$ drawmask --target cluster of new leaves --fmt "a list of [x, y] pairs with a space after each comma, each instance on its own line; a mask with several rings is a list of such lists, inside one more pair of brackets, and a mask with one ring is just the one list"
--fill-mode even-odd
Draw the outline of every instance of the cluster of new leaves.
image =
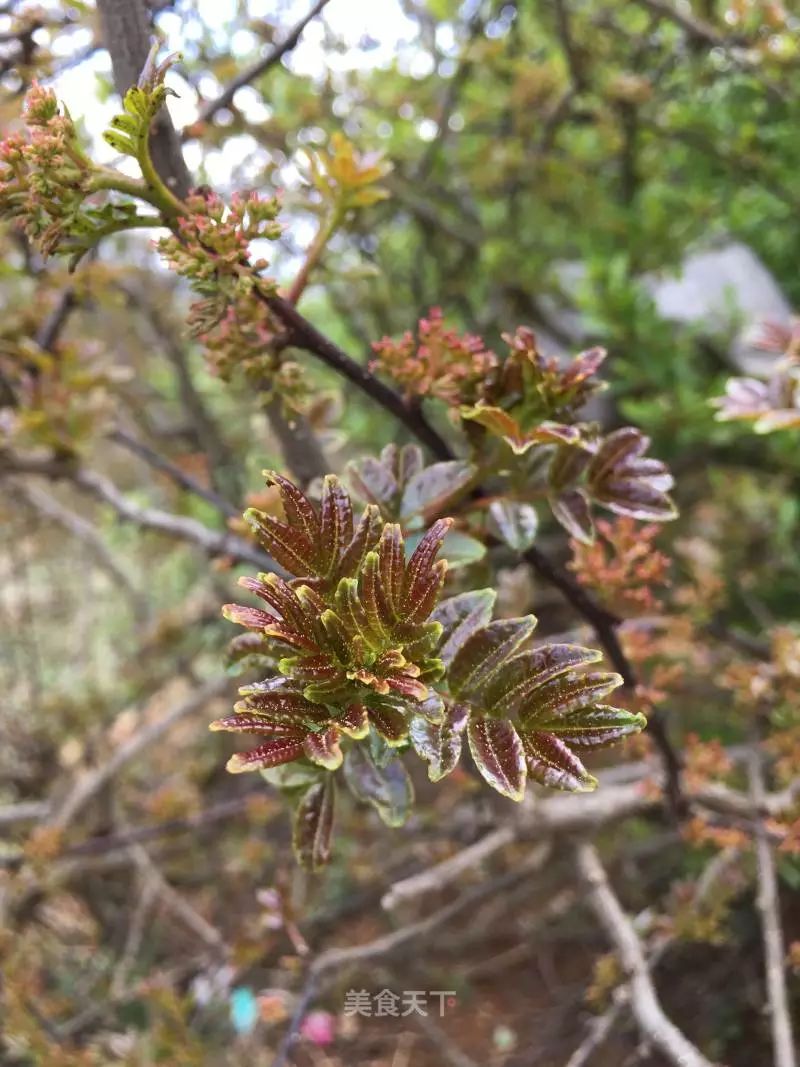
[[[541, 355], [534, 334], [524, 327], [504, 337], [510, 349], [502, 361], [487, 349], [480, 337], [460, 336], [445, 327], [438, 311], [420, 323], [419, 343], [408, 333], [398, 343], [385, 339], [374, 346], [380, 358], [375, 363], [415, 396], [434, 396], [446, 401], [464, 422], [476, 456], [484, 457], [494, 440], [500, 465], [519, 471], [517, 481], [533, 487], [540, 477], [545, 459], [545, 491], [556, 518], [575, 539], [588, 544], [594, 540], [593, 504], [605, 507], [617, 514], [650, 521], [665, 521], [675, 517], [675, 508], [668, 494], [674, 482], [664, 464], [645, 455], [650, 440], [634, 428], [626, 427], [603, 438], [595, 426], [576, 419], [589, 398], [605, 387], [596, 375], [607, 354], [600, 348], [589, 349], [562, 366], [559, 360]], [[535, 520], [527, 500], [520, 499], [522, 527], [535, 533]], [[509, 518], [501, 508], [500, 518], [503, 529], [509, 527]], [[515, 535], [511, 540], [524, 547], [525, 539]], [[508, 448], [514, 462], [508, 463]]]
[[597, 522], [598, 537], [591, 545], [573, 539], [573, 559], [570, 565], [582, 584], [592, 589], [601, 601], [612, 610], [628, 615], [655, 614], [661, 606], [654, 588], [668, 584], [670, 559], [655, 548], [654, 542], [660, 531], [660, 526], [651, 523], [641, 526], [628, 516], [622, 516], [615, 521], [601, 520]]
[[249, 365], [263, 372], [274, 364], [274, 334], [265, 304], [253, 298], [256, 290], [267, 296], [275, 291], [275, 283], [261, 275], [268, 265], [265, 259], [250, 259], [249, 244], [256, 239], [275, 240], [280, 236], [281, 226], [276, 220], [280, 205], [276, 197], [263, 198], [254, 192], [246, 196], [234, 195], [228, 207], [216, 194], [193, 194], [187, 198], [174, 232], [159, 241], [158, 248], [172, 270], [186, 278], [199, 298], [191, 307], [189, 321], [191, 333], [204, 341], [212, 355], [213, 364], [222, 377], [227, 377], [245, 354]]
[[777, 361], [767, 381], [751, 377], [729, 378], [724, 396], [711, 401], [718, 408], [716, 418], [720, 421], [750, 421], [756, 433], [764, 434], [783, 429], [797, 428], [800, 424], [800, 323], [796, 322], [789, 329], [773, 324], [764, 324], [753, 339], [754, 346], [766, 351], [782, 354], [783, 358]]
[[554, 514], [561, 524], [578, 542], [591, 543], [594, 538], [593, 504], [599, 505], [618, 515], [651, 522], [662, 522], [674, 519], [677, 513], [669, 494], [674, 482], [672, 475], [661, 461], [645, 456], [651, 440], [634, 427], [624, 427], [604, 437], [582, 436], [578, 443], [560, 445], [554, 451], [548, 467], [549, 500]]
[[319, 194], [322, 201], [333, 213], [342, 216], [355, 209], [370, 206], [387, 198], [389, 194], [379, 183], [390, 172], [391, 166], [377, 153], [360, 154], [351, 141], [338, 132], [331, 136], [329, 148], [309, 152], [307, 158], [308, 179]]
[[93, 347], [62, 344], [57, 354], [42, 350], [33, 340], [24, 336], [5, 338], [6, 329], [0, 328], [0, 379], [5, 384], [0, 393], [0, 444], [50, 447], [62, 454], [80, 450], [110, 418], [113, 410], [113, 391], [130, 376], [128, 370], [104, 361]]
[[164, 78], [178, 57], [174, 54], [166, 57], [160, 64], [155, 63], [159, 47], [157, 41], [152, 47], [137, 84], [127, 91], [123, 99], [123, 111], [111, 120], [111, 128], [103, 133], [104, 139], [117, 151], [141, 162], [149, 153], [148, 143], [151, 125], [168, 97], [178, 95], [164, 84]]
[[505, 335], [504, 339], [509, 346], [509, 354], [483, 384], [477, 405], [462, 407], [461, 418], [473, 420], [504, 440], [516, 454], [523, 454], [536, 444], [556, 442], [577, 443], [580, 435], [576, 428], [563, 422], [572, 418], [590, 396], [605, 387], [594, 376], [606, 357], [605, 349], [591, 348], [575, 357], [566, 367], [562, 367], [557, 359], [544, 357], [539, 350], [534, 333], [526, 328], [519, 328], [514, 335]]
[[498, 364], [497, 356], [487, 348], [480, 337], [468, 334], [460, 335], [453, 329], [445, 326], [441, 308], [432, 308], [427, 317], [419, 320], [416, 338], [409, 330], [397, 341], [387, 337], [372, 345], [377, 357], [371, 364], [372, 369], [382, 370], [400, 385], [409, 397], [435, 397], [450, 405], [457, 405], [478, 399], [481, 385]]
[[[414, 792], [398, 752], [411, 746], [428, 764], [433, 781], [445, 776], [458, 763], [464, 731], [479, 771], [495, 790], [521, 800], [527, 776], [548, 786], [569, 789], [592, 789], [596, 783], [574, 751], [610, 744], [645, 725], [642, 716], [596, 703], [622, 683], [618, 674], [582, 671], [602, 657], [598, 652], [565, 644], [525, 649], [535, 626], [534, 617], [490, 622], [495, 595], [491, 590], [460, 594], [439, 603], [447, 566], [437, 559], [451, 520], [436, 519], [408, 558], [400, 525], [384, 521], [378, 505], [370, 502], [356, 522], [350, 498], [334, 476], [325, 477], [319, 509], [287, 479], [267, 473], [280, 494], [283, 518], [251, 509], [246, 516], [261, 544], [290, 575], [287, 580], [274, 573], [241, 580], [268, 608], [228, 605], [226, 617], [250, 630], [239, 650], [260, 656], [271, 672], [264, 680], [244, 686], [233, 714], [212, 724], [211, 729], [255, 733], [262, 741], [255, 749], [232, 756], [228, 766], [231, 771], [262, 770], [297, 799], [295, 841], [302, 859], [314, 867], [328, 858], [335, 789], [326, 773], [343, 767], [345, 781], [358, 798], [372, 803], [387, 822], [395, 826], [406, 818]], [[383, 500], [402, 499], [412, 481], [399, 466], [413, 464], [412, 452], [385, 454], [382, 462], [396, 461], [394, 488], [386, 484]]]
[[29, 239], [38, 245], [46, 256], [56, 252], [71, 255], [74, 262], [105, 235], [138, 223], [140, 219], [134, 204], [108, 201], [101, 204], [93, 202], [92, 195], [101, 186], [98, 172], [82, 151], [73, 121], [65, 109], [60, 108], [54, 93], [35, 83], [26, 96], [24, 114], [27, 130], [9, 134], [0, 144], [0, 214], [17, 222]]

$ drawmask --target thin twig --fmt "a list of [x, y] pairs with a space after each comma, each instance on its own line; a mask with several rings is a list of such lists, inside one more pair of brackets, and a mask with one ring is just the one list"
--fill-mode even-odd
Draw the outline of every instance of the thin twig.
[[599, 921], [614, 946], [631, 987], [631, 1003], [642, 1037], [654, 1045], [676, 1067], [713, 1067], [712, 1062], [705, 1057], [666, 1016], [656, 994], [641, 942], [632, 921], [623, 910], [611, 887], [595, 846], [581, 842], [576, 848], [576, 861], [579, 872], [587, 887], [591, 903]]
[[[595, 1051], [603, 1045], [630, 1004], [631, 995], [630, 986], [621, 986], [615, 990], [610, 1007], [600, 1016], [592, 1019], [587, 1035], [570, 1057], [565, 1067], [591, 1067]], [[704, 869], [697, 881], [691, 905], [694, 910], [702, 905], [727, 871], [739, 859], [739, 850], [731, 847], [716, 854]], [[647, 956], [647, 967], [652, 970], [663, 958], [672, 944], [676, 941], [676, 934], [662, 937]], [[638, 930], [641, 921], [645, 919], [648, 913], [641, 913], [632, 921]]]
[[225, 940], [218, 930], [201, 915], [168, 881], [143, 847], [136, 845], [131, 850], [136, 864], [154, 884], [155, 890], [164, 904], [175, 917], [194, 933], [209, 947], [224, 954], [228, 951]]
[[222, 514], [228, 517], [237, 517], [241, 512], [213, 490], [203, 485], [172, 462], [145, 443], [134, 437], [126, 431], [118, 428], [109, 434], [110, 439], [140, 458], [151, 467], [163, 473], [179, 486], [209, 503]]
[[200, 711], [209, 703], [224, 693], [230, 686], [230, 679], [222, 675], [207, 681], [159, 719], [136, 732], [125, 742], [118, 747], [104, 763], [77, 781], [66, 797], [56, 805], [50, 823], [62, 831], [100, 790], [118, 774], [123, 767], [157, 741], [180, 721]]
[[211, 556], [227, 556], [237, 562], [246, 562], [267, 570], [278, 571], [276, 564], [255, 546], [230, 532], [213, 530], [194, 519], [153, 508], [143, 507], [122, 493], [113, 482], [99, 473], [75, 466], [71, 460], [49, 459], [20, 456], [5, 452], [0, 455], [0, 473], [25, 474], [37, 474], [51, 478], [68, 480], [79, 490], [112, 507], [119, 517], [146, 529], [150, 529], [174, 538], [194, 544]]
[[131, 582], [127, 569], [120, 565], [103, 538], [94, 526], [80, 515], [65, 507], [51, 495], [37, 487], [20, 481], [13, 484], [13, 490], [31, 507], [63, 528], [89, 548], [97, 565], [111, 577], [115, 585], [127, 593], [136, 619], [141, 622], [147, 618], [147, 602], [141, 591]]
[[[317, 0], [312, 8], [294, 27], [283, 41], [276, 45], [263, 57], [246, 68], [228, 83], [219, 96], [205, 104], [190, 129], [194, 129], [195, 125], [208, 123], [219, 110], [229, 107], [237, 91], [263, 75], [293, 49], [295, 48], [305, 28], [325, 7], [329, 0]], [[183, 131], [183, 140], [187, 139], [189, 135], [187, 131]]]
[[[775, 1067], [797, 1067], [785, 973], [785, 951], [781, 923], [778, 884], [772, 848], [762, 820], [758, 818], [754, 833], [758, 884], [757, 905], [761, 922], [764, 950], [766, 980]], [[766, 794], [760, 741], [757, 735], [753, 743], [748, 763], [748, 772], [752, 805], [756, 810], [764, 808]]]

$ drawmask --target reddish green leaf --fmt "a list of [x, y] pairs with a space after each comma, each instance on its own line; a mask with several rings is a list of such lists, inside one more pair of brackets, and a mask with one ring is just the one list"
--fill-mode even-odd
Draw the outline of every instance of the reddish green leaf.
[[442, 546], [446, 534], [452, 525], [453, 519], [446, 518], [437, 520], [425, 534], [408, 561], [403, 586], [402, 608], [404, 612], [410, 611], [408, 605], [414, 603], [419, 598], [418, 585], [430, 575], [434, 562]]
[[538, 731], [530, 733], [522, 733], [521, 737], [528, 774], [534, 780], [545, 786], [570, 791], [592, 791], [597, 787], [597, 781], [586, 769], [578, 758], [561, 739], [550, 733]]
[[437, 603], [446, 578], [448, 564], [446, 560], [441, 560], [434, 564], [427, 576], [420, 577], [408, 594], [404, 601], [403, 610], [403, 621], [407, 624], [421, 625], [425, 623]]
[[313, 506], [298, 487], [275, 471], [267, 470], [262, 472], [268, 484], [275, 484], [278, 488], [285, 517], [289, 525], [298, 529], [311, 544], [318, 543], [320, 536], [320, 523]]
[[385, 619], [390, 622], [395, 621], [401, 605], [405, 570], [404, 543], [399, 524], [387, 524], [384, 529], [377, 549], [380, 581], [377, 598], [381, 601]]
[[363, 739], [369, 732], [369, 723], [367, 710], [363, 705], [351, 704], [338, 715], [337, 724], [340, 730], [348, 736], [354, 739]]
[[579, 746], [587, 748], [599, 748], [614, 744], [625, 737], [641, 731], [647, 725], [644, 715], [613, 707], [599, 704], [592, 707], [584, 707], [576, 709], [556, 719], [536, 723], [537, 728], [553, 733], [557, 733], [562, 740], [572, 746]]
[[323, 781], [313, 784], [305, 793], [296, 808], [293, 825], [293, 848], [300, 864], [308, 870], [317, 870], [329, 862], [331, 851], [331, 840], [335, 802], [335, 788], [333, 776], [326, 776]]
[[382, 520], [378, 508], [373, 505], [368, 505], [361, 517], [349, 545], [345, 548], [336, 571], [337, 577], [351, 577], [357, 574], [362, 565], [367, 552], [373, 549], [378, 543], [383, 526]]
[[351, 499], [335, 475], [326, 475], [323, 482], [319, 542], [318, 552], [320, 560], [320, 573], [327, 576], [351, 542], [353, 535], [353, 517]]
[[316, 764], [332, 771], [337, 769], [342, 763], [343, 758], [339, 743], [339, 733], [336, 728], [331, 727], [323, 731], [309, 733], [305, 739], [303, 748], [306, 756]]
[[235, 624], [240, 625], [252, 630], [261, 631], [277, 621], [274, 616], [258, 608], [242, 605], [228, 604], [223, 606], [222, 611], [223, 617]]
[[373, 699], [367, 710], [369, 719], [386, 742], [391, 746], [395, 746], [403, 741], [408, 734], [408, 727], [405, 715], [398, 709], [387, 703], [381, 703]]
[[295, 592], [282, 578], [275, 574], [263, 574], [257, 578], [243, 577], [239, 579], [239, 584], [253, 592], [275, 609], [286, 623], [301, 632], [308, 627], [308, 619], [302, 605]]
[[502, 667], [510, 656], [532, 635], [537, 623], [534, 616], [530, 615], [525, 617], [492, 622], [475, 633], [466, 641], [453, 660], [449, 670], [448, 679], [451, 691], [456, 695], [472, 699], [479, 690], [490, 681], [495, 671]]
[[449, 666], [457, 653], [469, 637], [488, 623], [491, 617], [496, 595], [492, 588], [458, 594], [440, 603], [431, 616], [431, 620], [439, 623], [443, 626], [439, 656], [445, 665]]
[[570, 672], [555, 677], [541, 685], [536, 686], [527, 696], [519, 708], [519, 720], [527, 726], [550, 720], [551, 717], [560, 717], [575, 709], [589, 706], [606, 696], [624, 682], [619, 674], [608, 672], [589, 672], [581, 674]]
[[276, 721], [262, 714], [245, 709], [233, 715], [216, 720], [209, 724], [209, 731], [246, 732], [260, 733], [272, 736], [296, 737], [303, 732], [303, 724], [299, 721]]
[[467, 735], [471, 753], [477, 768], [487, 783], [503, 795], [515, 801], [521, 801], [524, 795], [526, 776], [526, 766], [522, 743], [513, 725], [507, 720], [484, 719], [471, 720], [467, 729]]
[[514, 716], [522, 702], [535, 688], [572, 669], [598, 662], [602, 659], [602, 652], [574, 645], [556, 644], [525, 651], [510, 658], [491, 683], [483, 689], [483, 705], [495, 715]]
[[310, 540], [302, 533], [288, 525], [270, 516], [251, 508], [244, 513], [244, 518], [255, 531], [263, 546], [269, 554], [292, 574], [299, 576], [315, 575], [319, 573], [319, 566], [316, 549]]
[[272, 767], [293, 761], [301, 757], [304, 752], [303, 744], [305, 735], [300, 733], [295, 737], [284, 737], [268, 741], [254, 749], [243, 753], [237, 753], [230, 758], [226, 766], [228, 771], [232, 773], [239, 773]]

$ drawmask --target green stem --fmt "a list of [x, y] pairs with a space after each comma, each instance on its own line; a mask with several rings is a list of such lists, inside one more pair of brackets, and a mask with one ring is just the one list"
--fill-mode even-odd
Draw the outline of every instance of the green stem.
[[189, 209], [169, 188], [158, 173], [152, 161], [149, 148], [149, 128], [144, 128], [138, 139], [138, 145], [137, 158], [148, 193], [148, 200], [161, 210], [166, 219], [173, 222], [177, 218], [189, 214]]
[[321, 226], [307, 253], [306, 258], [287, 295], [287, 299], [293, 304], [297, 304], [308, 283], [311, 274], [320, 261], [329, 241], [343, 221], [343, 212], [336, 206]]
[[160, 206], [151, 195], [143, 180], [129, 177], [112, 168], [106, 167], [98, 167], [89, 182], [87, 188], [90, 193], [100, 191], [116, 191], [147, 202], [156, 207]]

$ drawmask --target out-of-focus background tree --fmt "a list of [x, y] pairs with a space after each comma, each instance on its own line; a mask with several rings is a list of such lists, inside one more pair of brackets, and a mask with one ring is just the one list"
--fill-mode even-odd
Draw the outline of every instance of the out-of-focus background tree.
[[[758, 919], [752, 840], [774, 852], [788, 958], [776, 962], [789, 1013], [800, 1004], [800, 872], [796, 815], [800, 593], [797, 430], [762, 436], [716, 419], [711, 402], [732, 375], [769, 376], [778, 357], [753, 332], [763, 321], [785, 331], [800, 300], [800, 15], [775, 0], [375, 0], [370, 5], [339, 0], [151, 0], [153, 31], [183, 57], [168, 77], [171, 111], [193, 187], [282, 193], [284, 233], [270, 251], [272, 274], [289, 285], [317, 231], [319, 208], [309, 193], [307, 153], [327, 147], [336, 133], [391, 163], [386, 196], [337, 232], [311, 277], [302, 313], [363, 364], [380, 338], [400, 335], [440, 306], [448, 323], [499, 350], [503, 332], [530, 325], [547, 354], [565, 356], [599, 343], [610, 350], [598, 420], [638, 425], [676, 476], [680, 519], [663, 532], [610, 524], [595, 549], [575, 547], [542, 512], [538, 543], [627, 621], [619, 633], [640, 674], [639, 701], [666, 721], [696, 804], [677, 814], [660, 804], [649, 735], [606, 759], [600, 790], [613, 810], [597, 818], [611, 876], [636, 927], [666, 1011], [709, 1059], [736, 1066], [774, 1062]], [[436, 791], [420, 778], [417, 811], [403, 829], [387, 831], [360, 807], [343, 808], [334, 863], [314, 879], [294, 867], [282, 800], [261, 782], [224, 774], [225, 741], [204, 728], [236, 690], [223, 660], [230, 628], [218, 611], [259, 556], [238, 517], [247, 503], [270, 506], [259, 471], [284, 467], [313, 483], [321, 447], [329, 470], [408, 435], [378, 406], [302, 353], [304, 416], [299, 421], [247, 373], [212, 362], [184, 328], [190, 296], [141, 235], [110, 236], [70, 274], [6, 224], [0, 232], [0, 569], [0, 909], [3, 970], [0, 1060], [9, 1064], [272, 1064], [293, 1012], [302, 1033], [288, 1054], [296, 1064], [660, 1065], [671, 1061], [633, 1021], [625, 977], [574, 873], [571, 808], [514, 815], [461, 770]], [[0, 4], [0, 122], [5, 136], [17, 129], [23, 96], [35, 79], [54, 88], [104, 162], [117, 156], [99, 136], [119, 106], [99, 12], [87, 1]], [[465, 538], [461, 563], [473, 584], [496, 584], [503, 616], [535, 611], [544, 634], [587, 638], [587, 627], [529, 565]], [[453, 1004], [424, 1016], [345, 1012], [346, 990], [452, 990]], [[308, 962], [326, 948], [372, 942], [393, 927], [406, 933], [361, 964], [307, 985]], [[749, 801], [742, 743], [766, 729], [772, 781], [767, 801]], [[429, 417], [443, 434], [453, 429], [434, 402]], [[456, 855], [455, 877], [434, 866]]]

